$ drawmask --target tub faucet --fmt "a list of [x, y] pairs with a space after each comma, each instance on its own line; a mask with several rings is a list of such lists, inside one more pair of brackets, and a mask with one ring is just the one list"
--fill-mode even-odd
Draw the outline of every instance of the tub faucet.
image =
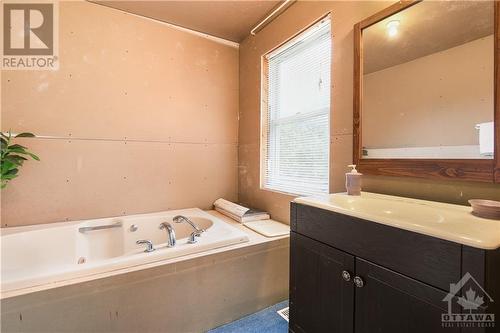
[[174, 247], [176, 244], [176, 239], [175, 232], [171, 224], [167, 222], [164, 222], [160, 224], [159, 229], [161, 230], [165, 229], [167, 232], [167, 247]]
[[200, 237], [203, 232], [205, 232], [205, 230], [200, 228], [194, 223], [189, 219], [187, 217], [180, 215], [176, 215], [173, 219], [174, 222], [178, 223], [182, 223], [183, 221], [189, 224], [194, 230], [191, 234], [188, 240], [188, 243], [193, 244], [197, 242], [196, 237]]

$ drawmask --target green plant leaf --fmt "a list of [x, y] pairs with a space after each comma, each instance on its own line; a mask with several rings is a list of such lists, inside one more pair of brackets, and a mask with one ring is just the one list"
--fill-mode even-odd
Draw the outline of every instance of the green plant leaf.
[[18, 171], [20, 170], [16, 169], [12, 169], [6, 172], [7, 173], [2, 172], [1, 177], [2, 180], [10, 180], [17, 177]]
[[5, 173], [2, 174], [4, 175], [15, 175], [17, 174], [19, 170], [16, 168], [14, 168], [9, 170]]
[[40, 158], [36, 155], [32, 153], [29, 153], [28, 151], [28, 155], [32, 157], [34, 160], [39, 161], [40, 161]]
[[11, 149], [9, 148], [5, 151], [8, 153], [12, 153], [23, 154], [27, 155], [29, 153], [23, 148], [17, 148]]
[[10, 156], [6, 156], [4, 160], [7, 161], [11, 162], [19, 166], [21, 166], [27, 158], [17, 155], [8, 155]]
[[13, 170], [17, 168], [17, 165], [14, 163], [10, 161], [4, 160], [1, 165], [1, 173], [2, 175], [6, 174], [11, 170]]
[[19, 155], [9, 155], [7, 156], [9, 160], [10, 159], [13, 158], [11, 159], [22, 160], [26, 160], [28, 159], [24, 157]]
[[[40, 159], [38, 156], [34, 154], [29, 152], [22, 148], [17, 148], [13, 149], [8, 149], [8, 153], [15, 153], [19, 154], [28, 155], [31, 157], [35, 160], [39, 161]], [[5, 159], [5, 154], [4, 157]]]
[[22, 132], [24, 133], [20, 133], [15, 136], [15, 138], [26, 137], [34, 137], [36, 136], [32, 133], [26, 132]]
[[10, 174], [12, 175], [1, 175], [1, 180], [11, 180], [17, 177], [19, 175], [15, 174]]
[[[20, 155], [27, 155], [33, 159], [38, 161], [40, 160], [38, 156], [29, 151], [27, 147], [17, 144], [10, 145], [12, 136], [10, 130], [7, 134], [2, 132], [0, 137], [1, 141], [1, 150], [0, 169], [1, 173], [0, 177], [1, 183], [0, 189], [5, 188], [10, 181], [18, 176], [19, 169], [28, 158]], [[34, 134], [26, 132], [22, 132], [14, 137], [34, 137]]]
[[9, 146], [8, 147], [9, 150], [14, 149], [21, 149], [25, 150], [29, 148], [26, 147], [18, 144], [14, 144]]

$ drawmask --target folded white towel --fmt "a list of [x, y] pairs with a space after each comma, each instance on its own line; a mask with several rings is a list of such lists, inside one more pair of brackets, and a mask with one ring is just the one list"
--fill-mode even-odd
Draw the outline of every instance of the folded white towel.
[[494, 123], [492, 122], [483, 123], [477, 124], [476, 128], [479, 130], [479, 143], [480, 155], [485, 156], [493, 156], [494, 146]]
[[236, 216], [240, 217], [240, 218], [244, 216], [246, 212], [250, 210], [249, 208], [245, 207], [242, 206], [229, 201], [222, 198], [218, 198], [214, 203], [215, 208], [220, 208]]
[[219, 198], [214, 202], [214, 206], [217, 211], [241, 223], [252, 221], [270, 219], [269, 214], [263, 211], [255, 210], [242, 206], [221, 198]]

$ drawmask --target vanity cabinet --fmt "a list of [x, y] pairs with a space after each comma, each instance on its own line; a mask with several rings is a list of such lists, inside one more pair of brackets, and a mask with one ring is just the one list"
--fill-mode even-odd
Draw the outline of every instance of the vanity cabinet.
[[[290, 332], [300, 333], [331, 332], [381, 333], [462, 332], [498, 332], [498, 328], [480, 328], [442, 327], [442, 314], [448, 313], [448, 302], [443, 301], [450, 291], [450, 284], [459, 282], [467, 271], [486, 289], [492, 298], [500, 300], [499, 250], [487, 251], [404, 230], [310, 206], [291, 203]], [[450, 302], [452, 313], [465, 312], [456, 300], [463, 294], [461, 290]], [[480, 309], [476, 312], [498, 313], [498, 303], [491, 303], [487, 309]]]
[[348, 254], [293, 232], [291, 232], [291, 253], [293, 272], [290, 277], [291, 294], [290, 307], [292, 320], [290, 325], [295, 333], [310, 332], [351, 332], [353, 327], [353, 319], [354, 289], [352, 283], [347, 283], [342, 275], [354, 271], [354, 257]]
[[356, 313], [355, 332], [360, 333], [383, 332], [405, 332], [410, 333], [433, 332], [460, 332], [458, 328], [441, 328], [441, 314], [447, 312], [447, 305], [442, 301], [448, 293], [359, 258], [356, 258], [356, 275], [362, 279], [363, 286], [356, 288], [354, 313]]

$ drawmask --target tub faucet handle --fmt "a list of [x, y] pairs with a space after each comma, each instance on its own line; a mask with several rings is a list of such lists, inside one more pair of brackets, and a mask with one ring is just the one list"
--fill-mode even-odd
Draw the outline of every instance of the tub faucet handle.
[[143, 251], [148, 253], [150, 252], [153, 252], [155, 250], [153, 245], [152, 241], [148, 240], [138, 240], [137, 239], [136, 244], [141, 245], [146, 245], [146, 249]]
[[189, 244], [193, 244], [197, 242], [196, 236], [197, 237], [201, 237], [201, 232], [200, 232], [195, 231], [191, 233], [189, 237], [188, 242]]

